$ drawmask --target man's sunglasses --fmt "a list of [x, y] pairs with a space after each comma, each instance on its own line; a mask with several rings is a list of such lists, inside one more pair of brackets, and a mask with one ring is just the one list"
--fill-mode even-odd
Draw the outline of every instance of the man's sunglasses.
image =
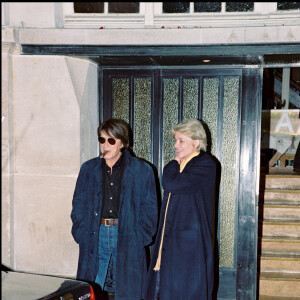
[[[116, 141], [116, 140], [112, 138], [108, 138], [107, 140], [110, 145], [115, 145]], [[104, 144], [106, 140], [104, 137], [99, 137], [99, 140], [100, 144]]]

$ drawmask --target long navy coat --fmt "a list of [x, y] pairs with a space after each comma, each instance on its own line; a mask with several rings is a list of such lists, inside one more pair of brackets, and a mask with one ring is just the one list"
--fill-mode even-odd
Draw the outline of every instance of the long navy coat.
[[164, 195], [161, 211], [159, 227], [149, 270], [148, 279], [146, 300], [154, 300], [155, 286], [157, 272], [153, 270], [157, 259], [160, 244], [166, 206], [169, 193], [171, 193], [166, 219], [164, 237], [162, 251], [160, 273], [160, 287], [159, 300], [166, 300], [174, 299], [179, 300], [200, 300], [211, 299], [214, 279], [213, 264], [213, 252], [212, 235], [213, 221], [214, 193], [216, 169], [215, 163], [211, 157], [202, 150], [200, 154], [189, 161], [181, 173], [179, 171], [179, 163], [175, 160], [170, 161], [164, 168], [162, 180]]
[[[157, 228], [157, 194], [153, 170], [150, 165], [139, 159], [132, 156], [127, 149], [123, 152], [125, 165], [121, 191], [119, 209], [118, 237], [117, 250], [116, 275], [116, 286], [115, 299], [130, 300], [139, 300], [143, 298], [146, 286], [146, 281], [147, 271], [145, 246], [151, 243]], [[80, 170], [75, 189], [73, 199], [73, 208], [71, 214], [71, 218], [73, 222], [72, 233], [75, 240], [79, 245], [79, 256], [77, 278], [86, 281], [94, 282], [99, 268], [98, 255], [98, 244], [102, 199], [102, 171], [104, 160], [103, 158], [96, 157], [84, 163]]]

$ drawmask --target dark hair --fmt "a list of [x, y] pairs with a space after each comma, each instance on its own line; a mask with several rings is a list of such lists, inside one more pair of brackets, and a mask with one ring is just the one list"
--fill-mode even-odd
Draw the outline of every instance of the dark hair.
[[129, 124], [123, 120], [121, 119], [116, 119], [112, 118], [112, 119], [107, 120], [100, 124], [97, 131], [98, 135], [98, 141], [101, 136], [101, 131], [103, 131], [109, 136], [116, 137], [114, 138], [120, 139], [125, 148], [129, 148]]

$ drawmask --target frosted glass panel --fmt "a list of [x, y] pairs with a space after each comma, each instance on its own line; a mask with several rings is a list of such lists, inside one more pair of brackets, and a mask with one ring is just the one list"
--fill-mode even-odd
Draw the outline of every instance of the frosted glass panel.
[[139, 2], [108, 2], [108, 12], [111, 13], [139, 13]]
[[300, 2], [277, 2], [277, 9], [280, 10], [299, 10], [300, 8]]
[[190, 78], [192, 79], [183, 79], [183, 119], [197, 119], [198, 117], [198, 94], [199, 88], [198, 89], [199, 82], [198, 84], [198, 79], [196, 79]]
[[222, 171], [220, 191], [220, 258], [219, 262], [221, 266], [232, 267], [234, 263], [235, 227], [236, 207], [236, 182], [237, 158], [236, 160], [237, 152], [237, 141], [238, 137], [237, 133], [239, 88], [239, 77], [226, 77], [224, 80], [224, 94], [223, 115], [222, 146]]
[[246, 12], [253, 11], [254, 9], [254, 2], [226, 2], [226, 12]]
[[221, 2], [194, 2], [194, 12], [221, 12]]
[[211, 141], [211, 153], [217, 157], [216, 148], [217, 150], [217, 140], [218, 118], [218, 106], [219, 84], [219, 78], [204, 78], [203, 81], [203, 120], [207, 125], [210, 131]]
[[170, 130], [178, 124], [178, 110], [179, 88], [179, 79], [164, 79], [163, 102], [163, 164], [166, 165], [169, 161], [175, 157], [174, 139], [170, 135]]
[[127, 78], [113, 78], [112, 82], [113, 96], [113, 117], [116, 118], [122, 119], [129, 123], [129, 100], [130, 95], [129, 91], [130, 91], [129, 79]]
[[137, 156], [143, 158], [148, 161], [152, 160], [151, 159], [151, 140], [150, 142], [151, 136], [151, 79], [147, 78], [138, 78], [134, 80], [134, 151]]
[[[221, 91], [220, 95], [224, 94], [223, 103], [219, 103], [223, 108], [223, 118], [220, 125], [218, 124], [219, 96], [219, 78], [203, 78], [203, 121], [207, 124], [210, 131], [211, 139], [211, 152], [220, 160], [221, 164], [222, 172], [220, 190], [220, 199], [219, 212], [220, 216], [219, 223], [219, 241], [220, 247], [219, 251], [220, 257], [219, 262], [221, 266], [229, 267], [233, 267], [234, 262], [235, 232], [236, 200], [236, 167], [237, 135], [238, 102], [239, 98], [239, 77], [224, 77], [224, 93]], [[218, 153], [219, 143], [223, 143], [221, 153]], [[222, 128], [222, 134], [218, 137], [218, 128]]]
[[163, 2], [163, 13], [188, 13], [190, 10], [190, 4], [187, 2]]
[[74, 13], [103, 13], [104, 11], [104, 2], [74, 2]]

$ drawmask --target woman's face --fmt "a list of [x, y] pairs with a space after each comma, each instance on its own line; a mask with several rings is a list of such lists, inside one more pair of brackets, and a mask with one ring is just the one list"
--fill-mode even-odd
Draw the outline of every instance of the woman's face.
[[177, 154], [176, 156], [182, 161], [189, 157], [189, 156], [195, 152], [197, 152], [197, 147], [199, 146], [200, 142], [199, 140], [194, 140], [188, 136], [183, 134], [179, 132], [176, 132], [175, 135], [175, 142], [174, 146], [177, 152]]

